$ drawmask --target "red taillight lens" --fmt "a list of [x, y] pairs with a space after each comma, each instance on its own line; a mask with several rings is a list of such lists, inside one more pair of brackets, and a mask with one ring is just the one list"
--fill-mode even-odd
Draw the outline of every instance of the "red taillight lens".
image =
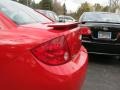
[[69, 49], [70, 47], [71, 56], [73, 57], [79, 52], [81, 45], [81, 35], [79, 30], [76, 30], [76, 31], [69, 33], [66, 38], [68, 43]]
[[86, 27], [81, 27], [80, 32], [82, 35], [90, 35], [91, 33], [91, 32], [90, 28]]
[[67, 43], [64, 36], [59, 37], [57, 38], [44, 43], [37, 47], [32, 50], [32, 52], [38, 60], [39, 60], [46, 64], [53, 65], [58, 65], [63, 64], [69, 61], [71, 57]]

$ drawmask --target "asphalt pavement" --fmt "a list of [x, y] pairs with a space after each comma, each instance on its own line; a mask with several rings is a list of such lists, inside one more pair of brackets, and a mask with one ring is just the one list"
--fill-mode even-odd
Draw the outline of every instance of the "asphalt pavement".
[[101, 55], [102, 56], [91, 55], [89, 60], [89, 64], [88, 69], [87, 76], [82, 90], [120, 90], [120, 62], [119, 60], [114, 58], [114, 57], [109, 56], [105, 56]]

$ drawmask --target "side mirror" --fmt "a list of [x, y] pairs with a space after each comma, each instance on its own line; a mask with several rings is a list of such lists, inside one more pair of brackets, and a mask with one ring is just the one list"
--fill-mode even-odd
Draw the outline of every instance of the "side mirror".
[[91, 31], [89, 27], [81, 27], [80, 29], [80, 33], [83, 35], [91, 35]]

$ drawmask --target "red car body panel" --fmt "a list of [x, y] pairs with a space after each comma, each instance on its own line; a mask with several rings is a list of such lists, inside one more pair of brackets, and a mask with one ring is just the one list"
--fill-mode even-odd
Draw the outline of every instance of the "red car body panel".
[[[87, 64], [88, 56], [87, 51], [81, 44], [78, 39], [79, 35], [79, 27], [74, 28], [76, 24], [57, 24], [49, 23], [43, 24], [39, 24], [19, 25], [21, 26], [16, 25], [13, 21], [6, 17], [4, 14], [0, 13], [0, 19], [1, 17], [0, 24], [0, 90], [79, 90], [81, 87], [85, 78], [87, 68]], [[68, 62], [64, 64], [55, 66], [48, 65], [40, 61], [31, 53], [31, 49], [41, 44], [57, 37], [63, 36], [61, 35], [65, 36], [66, 39], [68, 43], [69, 48], [73, 55], [72, 59]], [[57, 30], [58, 28], [62, 29], [62, 31]], [[76, 42], [78, 41], [79, 43]]]
[[[80, 53], [79, 51], [78, 58], [77, 56], [74, 62], [74, 60], [64, 65], [58, 66], [54, 66], [56, 67], [46, 65], [38, 61], [32, 56], [30, 52], [28, 52], [24, 53], [15, 59], [11, 62], [7, 64], [3, 67], [0, 69], [1, 71], [1, 76], [0, 74], [1, 79], [0, 84], [0, 89], [3, 90], [79, 90], [83, 83], [85, 76], [86, 69], [87, 65], [87, 59], [86, 52], [82, 51]], [[78, 61], [78, 59], [81, 59], [81, 61]]]

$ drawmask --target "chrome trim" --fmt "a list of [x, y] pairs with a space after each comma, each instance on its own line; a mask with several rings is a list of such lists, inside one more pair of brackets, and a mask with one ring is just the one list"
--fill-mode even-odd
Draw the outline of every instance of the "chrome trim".
[[104, 32], [105, 31], [108, 31], [110, 29], [107, 27], [103, 27]]
[[120, 43], [113, 43], [115, 44], [111, 43], [106, 43], [96, 42], [84, 40], [82, 40], [82, 43], [87, 43], [94, 44], [98, 44], [111, 45], [120, 45]]
[[103, 55], [116, 56], [118, 56], [116, 55], [120, 56], [120, 54], [115, 54], [105, 53], [93, 52], [87, 52], [90, 54], [94, 54]]

